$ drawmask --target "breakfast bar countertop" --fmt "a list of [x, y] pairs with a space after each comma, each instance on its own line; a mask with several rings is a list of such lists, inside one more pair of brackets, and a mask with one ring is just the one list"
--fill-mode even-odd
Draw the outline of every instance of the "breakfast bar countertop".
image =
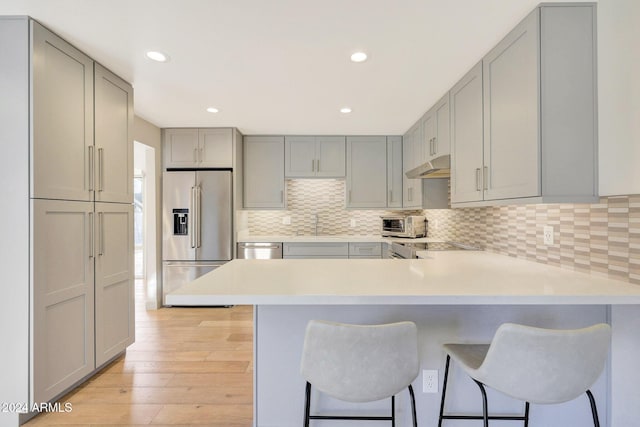
[[492, 253], [476, 251], [427, 251], [419, 254], [425, 259], [404, 260], [386, 259], [320, 259], [234, 260], [167, 295], [167, 303], [171, 305], [314, 305], [318, 304], [339, 305], [351, 304], [356, 305], [468, 305], [543, 304], [547, 305], [566, 304], [640, 304], [640, 286], [619, 281]]

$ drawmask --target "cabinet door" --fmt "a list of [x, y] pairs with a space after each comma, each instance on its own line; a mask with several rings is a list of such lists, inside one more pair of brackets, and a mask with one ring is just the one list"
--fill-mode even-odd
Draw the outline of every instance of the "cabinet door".
[[483, 116], [482, 87], [482, 61], [470, 70], [450, 91], [451, 113], [451, 197], [452, 203], [482, 200], [483, 194], [482, 172], [483, 164]]
[[311, 136], [287, 136], [285, 139], [285, 177], [296, 177], [300, 178], [307, 177], [314, 177], [316, 174], [316, 144], [315, 137]]
[[387, 207], [393, 207], [398, 208], [402, 207], [402, 187], [403, 179], [402, 142], [402, 137], [398, 136], [387, 137], [387, 187], [388, 191], [387, 200]]
[[95, 64], [95, 148], [96, 152], [95, 165], [95, 201], [103, 201], [129, 203], [133, 203], [133, 89], [129, 84], [106, 69], [99, 64]]
[[[420, 120], [408, 131], [403, 143], [403, 152], [404, 172], [405, 172], [418, 166], [423, 162], [422, 125]], [[414, 208], [421, 208], [422, 204], [422, 179], [409, 179], [403, 174], [404, 193], [403, 198], [403, 207]]]
[[32, 98], [33, 102], [32, 179], [31, 195], [35, 198], [45, 198], [90, 201], [93, 197], [93, 124], [93, 61], [88, 57], [34, 21], [31, 21], [32, 37], [32, 67], [33, 77]]
[[198, 166], [199, 150], [199, 140], [198, 129], [164, 129], [164, 155], [166, 168], [192, 168]]
[[428, 159], [430, 160], [436, 157], [450, 154], [450, 112], [449, 93], [447, 92], [438, 102], [433, 108], [434, 120], [434, 132], [432, 145], [433, 155]]
[[387, 163], [386, 155], [387, 151], [386, 137], [366, 136], [359, 137], [347, 137], [347, 195], [346, 207], [351, 208], [375, 208], [386, 207], [387, 197], [386, 167]]
[[43, 200], [34, 199], [32, 203], [33, 223], [32, 252], [32, 275], [31, 290], [33, 301], [32, 324], [33, 329], [31, 353], [33, 357], [32, 388], [32, 402], [47, 402], [93, 371], [95, 366], [94, 353], [94, 267], [92, 246], [93, 242], [93, 203], [87, 202]]
[[233, 165], [232, 147], [233, 149], [232, 138], [232, 129], [227, 128], [223, 129], [198, 129], [199, 142], [198, 149], [199, 167], [208, 168], [231, 168]]
[[134, 342], [135, 331], [134, 318], [134, 277], [133, 206], [129, 204], [103, 203], [96, 203], [95, 240], [95, 348], [96, 367], [100, 366], [124, 350]]
[[345, 143], [345, 137], [341, 136], [318, 136], [316, 139], [316, 177], [323, 177], [341, 178], [345, 177], [346, 152]]
[[485, 190], [484, 199], [489, 200], [536, 196], [540, 195], [539, 92], [538, 52], [539, 40], [539, 10], [536, 9], [498, 44], [483, 60], [484, 98], [484, 142]]
[[434, 108], [425, 114], [421, 120], [422, 127], [421, 148], [424, 155], [424, 161], [429, 160], [435, 157], [434, 142], [436, 134], [436, 114]]
[[244, 163], [243, 167], [244, 177], [243, 183], [244, 189], [244, 208], [264, 208], [283, 209], [285, 205], [284, 176], [284, 136], [246, 136], [244, 140]]

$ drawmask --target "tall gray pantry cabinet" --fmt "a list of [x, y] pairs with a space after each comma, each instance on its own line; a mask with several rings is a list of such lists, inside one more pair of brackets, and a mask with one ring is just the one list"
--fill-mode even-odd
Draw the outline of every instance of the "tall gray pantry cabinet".
[[[133, 236], [133, 91], [130, 85], [29, 17], [0, 17], [0, 139], [3, 151], [0, 161], [0, 193], [3, 204], [0, 215], [6, 231], [0, 247], [3, 297], [0, 303], [0, 321], [5, 348], [0, 354], [0, 401], [27, 405], [50, 401], [93, 373], [134, 341]], [[20, 417], [14, 410], [0, 414], [0, 425], [18, 425]]]

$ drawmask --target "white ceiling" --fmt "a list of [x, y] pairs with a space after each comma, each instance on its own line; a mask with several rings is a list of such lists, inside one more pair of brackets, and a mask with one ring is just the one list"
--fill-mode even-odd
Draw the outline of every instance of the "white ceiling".
[[[236, 126], [245, 134], [402, 134], [473, 65], [537, 4], [536, 0], [130, 0], [1, 0], [0, 15], [30, 15], [75, 45], [134, 85], [136, 114], [160, 127], [201, 127]], [[154, 63], [143, 56], [146, 50], [161, 50], [172, 58], [165, 64]], [[369, 60], [360, 64], [350, 62], [349, 55], [360, 48], [369, 54]], [[344, 105], [354, 109], [348, 116], [338, 112]], [[209, 106], [219, 107], [220, 113], [212, 114], [204, 111]]]

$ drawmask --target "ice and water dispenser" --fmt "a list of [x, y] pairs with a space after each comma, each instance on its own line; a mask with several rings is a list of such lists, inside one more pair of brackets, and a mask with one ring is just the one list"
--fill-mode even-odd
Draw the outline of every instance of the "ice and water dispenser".
[[188, 209], [173, 209], [173, 235], [188, 235]]

